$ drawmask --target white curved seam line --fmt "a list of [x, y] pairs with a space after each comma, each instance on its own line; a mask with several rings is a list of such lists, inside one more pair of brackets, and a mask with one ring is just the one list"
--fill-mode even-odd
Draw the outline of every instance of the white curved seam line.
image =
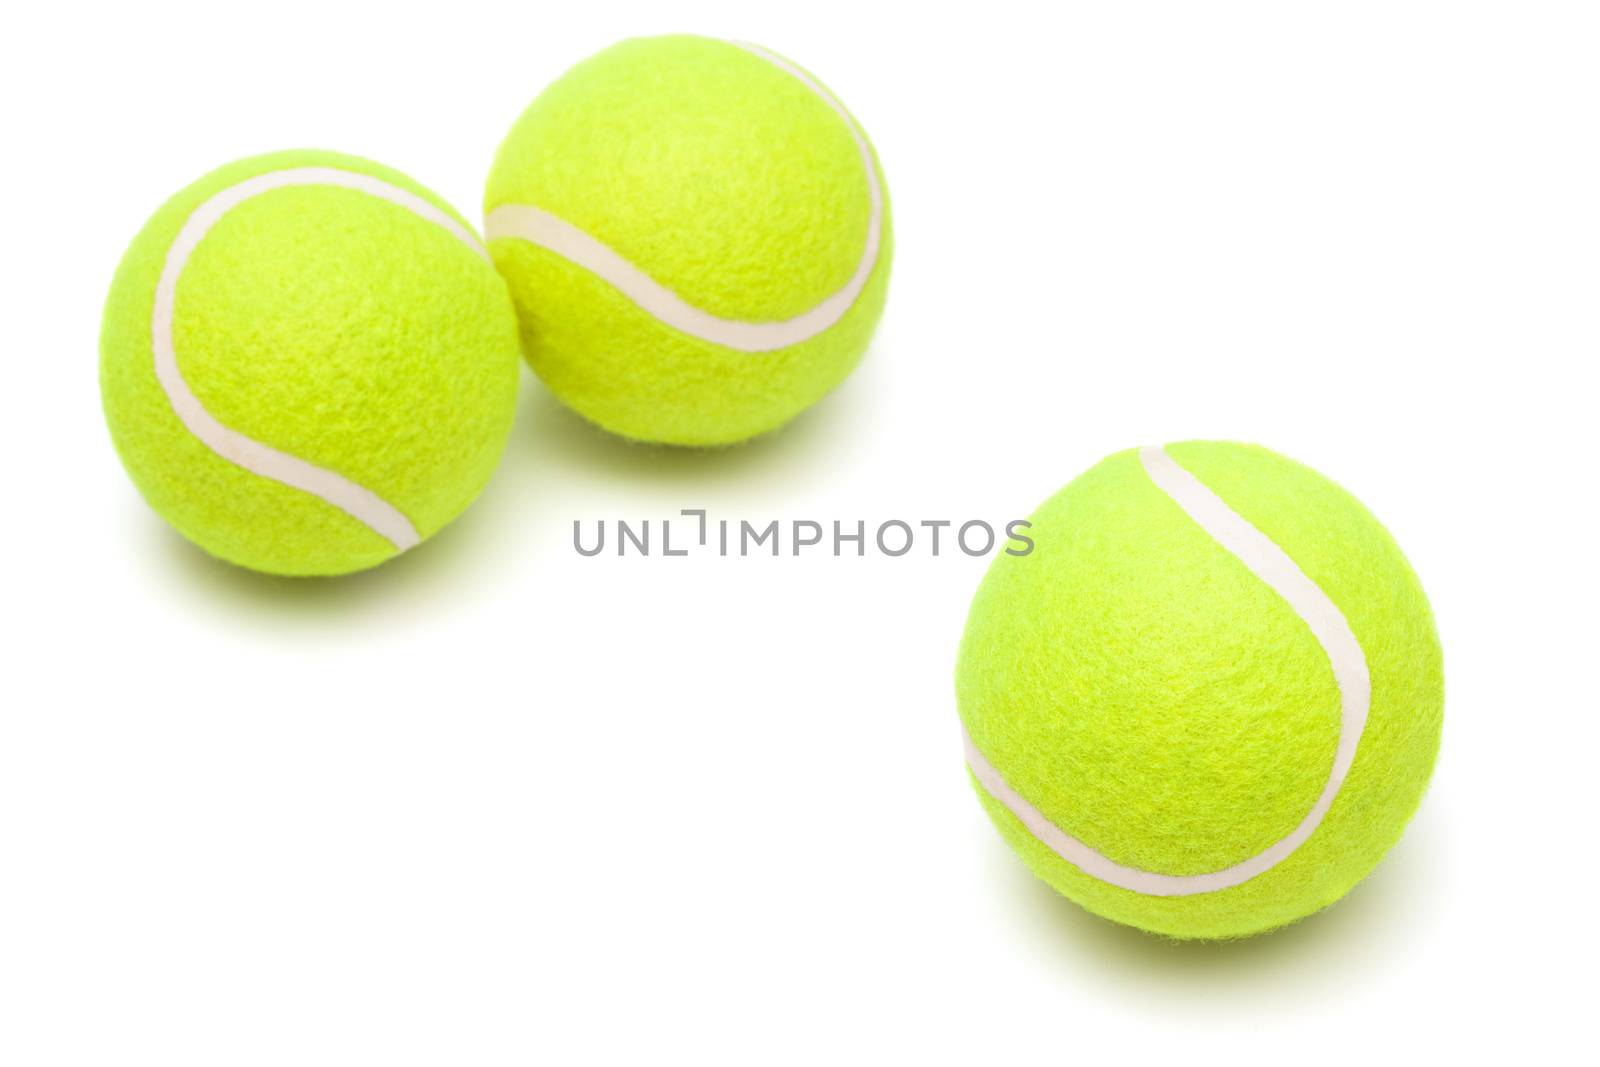
[[854, 273], [844, 286], [807, 311], [786, 321], [752, 322], [721, 318], [690, 304], [608, 246], [576, 226], [541, 208], [524, 204], [505, 204], [492, 209], [484, 222], [487, 240], [521, 239], [547, 250], [599, 277], [654, 318], [689, 336], [746, 353], [769, 352], [801, 343], [831, 328], [849, 311], [867, 285], [876, 266], [882, 239], [883, 192], [870, 146], [861, 130], [837, 99], [811, 77], [781, 57], [751, 44], [729, 42], [790, 74], [821, 98], [843, 121], [860, 153], [869, 191], [870, 210], [865, 248]]
[[1258, 854], [1220, 871], [1194, 875], [1165, 875], [1119, 864], [1063, 831], [1012, 789], [982, 755], [963, 727], [968, 765], [983, 787], [1022, 822], [1034, 836], [1068, 862], [1101, 881], [1151, 896], [1183, 896], [1216, 891], [1239, 885], [1279, 864], [1312, 835], [1330, 808], [1353, 763], [1370, 707], [1370, 676], [1364, 653], [1341, 611], [1278, 545], [1231, 509], [1225, 502], [1160, 448], [1142, 448], [1139, 455], [1148, 477], [1209, 535], [1277, 593], [1306, 624], [1327, 655], [1340, 694], [1341, 716], [1339, 739], [1329, 776], [1313, 807], [1290, 833]]
[[422, 198], [370, 176], [326, 167], [304, 167], [277, 171], [249, 178], [212, 196], [190, 215], [169, 249], [156, 290], [152, 320], [152, 343], [156, 376], [181, 422], [197, 438], [218, 455], [251, 472], [307, 492], [343, 510], [391, 542], [400, 553], [421, 541], [410, 520], [378, 495], [340, 475], [255, 440], [223, 425], [203, 407], [180, 372], [172, 334], [177, 286], [188, 260], [209, 231], [227, 212], [254, 197], [273, 190], [292, 186], [331, 185], [367, 193], [403, 207], [428, 221], [441, 225], [489, 263], [489, 255], [468, 228]]

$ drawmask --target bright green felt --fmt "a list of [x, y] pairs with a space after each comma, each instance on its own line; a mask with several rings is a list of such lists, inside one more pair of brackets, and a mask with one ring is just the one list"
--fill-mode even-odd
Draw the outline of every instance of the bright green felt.
[[[1059, 828], [1120, 864], [1167, 875], [1217, 872], [1260, 852], [1289, 833], [1311, 808], [1328, 777], [1339, 732], [1339, 696], [1325, 652], [1286, 602], [1211, 538], [1150, 480], [1132, 451], [1111, 456], [1067, 486], [1033, 516], [1036, 551], [1028, 557], [998, 556], [974, 599], [959, 657], [957, 687], [962, 718], [975, 744], [1008, 783]], [[1281, 547], [1344, 613], [1365, 654], [1372, 680], [1372, 706], [1352, 771], [1323, 823], [1307, 842], [1273, 869], [1231, 889], [1184, 897], [1145, 896], [1092, 878], [1048, 849], [979, 786], [980, 798], [1006, 838], [1039, 875], [1091, 912], [1178, 937], [1237, 937], [1282, 925], [1334, 902], [1364, 877], [1399, 836], [1426, 786], [1438, 745], [1442, 712], [1442, 661], [1430, 611], [1419, 582], [1388, 534], [1353, 497], [1309, 469], [1261, 448], [1198, 441], [1167, 447], [1169, 454]]]
[[[507, 204], [537, 206], [593, 236], [686, 302], [719, 318], [746, 322], [784, 321], [806, 312], [846, 285], [864, 254], [870, 209], [869, 186], [860, 154], [847, 125], [825, 101], [791, 74], [732, 43], [680, 35], [625, 41], [579, 64], [543, 92], [518, 120], [498, 152], [487, 186], [485, 212]], [[892, 248], [885, 187], [882, 244], [869, 284], [840, 323], [810, 340], [768, 353], [738, 351], [690, 336], [653, 318], [606, 282], [552, 252], [515, 238], [494, 239], [490, 248], [516, 299], [529, 362], [556, 395], [590, 420], [629, 438], [686, 445], [724, 445], [775, 429], [817, 401], [847, 377], [864, 353], [886, 300]]]
[[[223, 216], [196, 248], [178, 282], [173, 341], [182, 375], [206, 409], [227, 427], [352, 480], [397, 507], [425, 539], [460, 513], [488, 481], [508, 434], [516, 390], [518, 350], [515, 319], [504, 284], [483, 258], [441, 226], [364, 192], [324, 185], [277, 189], [246, 201]], [[326, 166], [367, 174], [414, 193], [454, 216], [441, 200], [403, 175], [365, 160], [323, 152], [290, 152], [247, 159], [221, 168], [176, 195], [155, 214], [125, 254], [108, 299], [102, 330], [102, 395], [114, 442], [132, 478], [153, 508], [206, 551], [247, 567], [282, 574], [332, 574], [362, 569], [395, 555], [394, 545], [338, 508], [306, 492], [247, 471], [215, 454], [181, 424], [154, 373], [151, 321], [156, 285], [172, 241], [195, 208], [218, 192], [254, 175], [295, 167]]]

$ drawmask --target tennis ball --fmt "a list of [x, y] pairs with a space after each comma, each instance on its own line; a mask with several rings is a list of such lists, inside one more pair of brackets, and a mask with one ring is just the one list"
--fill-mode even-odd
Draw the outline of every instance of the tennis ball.
[[1032, 554], [997, 557], [977, 591], [961, 644], [955, 678], [968, 765], [982, 804], [1008, 842], [1040, 877], [1085, 909], [1118, 922], [1178, 938], [1234, 938], [1280, 927], [1335, 902], [1369, 873], [1398, 837], [1420, 800], [1435, 761], [1442, 721], [1442, 657], [1430, 609], [1419, 582], [1389, 534], [1353, 497], [1315, 472], [1264, 448], [1230, 443], [1192, 442], [1114, 454], [1070, 483], [1032, 516]]
[[149, 504], [187, 538], [218, 557], [261, 571], [293, 575], [339, 574], [373, 566], [426, 539], [458, 515], [480, 491], [498, 460], [511, 424], [519, 366], [516, 318], [506, 288], [472, 230], [440, 198], [404, 176], [369, 161], [326, 152], [298, 151], [255, 157], [224, 166], [181, 191], [156, 212], [128, 249], [115, 276], [104, 312], [101, 346], [102, 399], [114, 444], [130, 476]]
[[512, 288], [530, 364], [556, 397], [609, 431], [637, 440], [696, 446], [731, 444], [774, 429], [818, 401], [848, 375], [864, 352], [885, 304], [893, 248], [887, 194], [873, 149], [850, 114], [817, 80], [794, 64], [762, 48], [690, 36], [626, 40], [582, 62], [545, 90], [517, 121], [499, 150], [487, 183], [485, 229], [496, 264]]

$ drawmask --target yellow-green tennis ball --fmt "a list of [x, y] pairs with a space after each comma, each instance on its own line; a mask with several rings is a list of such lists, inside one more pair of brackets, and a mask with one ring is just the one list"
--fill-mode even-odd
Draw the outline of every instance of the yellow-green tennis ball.
[[485, 228], [496, 264], [511, 284], [530, 364], [557, 397], [590, 420], [628, 438], [684, 445], [722, 445], [773, 430], [819, 400], [849, 374], [867, 347], [886, 299], [892, 249], [888, 196], [874, 151], [854, 119], [820, 82], [788, 60], [755, 46], [687, 36], [626, 40], [577, 65], [543, 92], [517, 121], [499, 150], [487, 183]]
[[1366, 876], [1398, 837], [1420, 800], [1435, 761], [1442, 721], [1442, 657], [1428, 603], [1419, 582], [1389, 534], [1355, 498], [1308, 468], [1258, 446], [1192, 442], [1114, 454], [1073, 481], [1032, 516], [1032, 554], [997, 557], [975, 596], [958, 658], [957, 689], [969, 769], [987, 813], [1036, 874], [1089, 911], [1122, 923], [1180, 938], [1232, 938], [1276, 928], [1328, 906]]
[[302, 150], [250, 158], [222, 167], [180, 192], [157, 211], [127, 250], [114, 279], [104, 314], [101, 347], [102, 398], [114, 443], [134, 483], [153, 508], [189, 539], [216, 556], [261, 571], [294, 575], [339, 574], [376, 565], [430, 536], [458, 515], [483, 488], [501, 453], [511, 424], [519, 364], [515, 314], [505, 286], [473, 230], [437, 196], [395, 171], [362, 159]]

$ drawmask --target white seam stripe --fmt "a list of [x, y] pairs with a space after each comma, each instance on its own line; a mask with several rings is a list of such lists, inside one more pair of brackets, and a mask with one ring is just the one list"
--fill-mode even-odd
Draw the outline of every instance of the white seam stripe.
[[877, 263], [882, 239], [883, 193], [872, 152], [862, 132], [837, 99], [811, 77], [782, 58], [753, 44], [728, 42], [763, 59], [797, 79], [831, 107], [846, 126], [860, 154], [868, 185], [870, 210], [865, 246], [854, 274], [844, 286], [801, 315], [782, 321], [754, 322], [724, 319], [690, 304], [595, 237], [541, 208], [524, 204], [504, 204], [492, 209], [484, 222], [487, 240], [522, 239], [562, 257], [605, 281], [648, 314], [680, 332], [705, 341], [748, 353], [770, 352], [803, 342], [831, 328], [848, 312], [866, 286]]
[[420, 537], [407, 516], [371, 491], [331, 471], [265, 445], [223, 425], [205, 409], [181, 375], [172, 333], [177, 285], [187, 262], [211, 228], [229, 211], [255, 196], [281, 188], [311, 185], [330, 185], [367, 193], [401, 206], [426, 220], [443, 226], [487, 262], [490, 258], [471, 232], [443, 211], [414, 194], [367, 175], [325, 167], [303, 167], [264, 173], [226, 188], [201, 204], [187, 219], [168, 252], [156, 290], [152, 323], [152, 342], [156, 375], [176, 414], [190, 432], [216, 454], [253, 473], [302, 490], [336, 506], [390, 541], [400, 553], [419, 543]]
[[1202, 529], [1284, 599], [1310, 630], [1327, 655], [1340, 694], [1341, 720], [1339, 739], [1330, 774], [1317, 801], [1291, 833], [1252, 857], [1218, 872], [1179, 876], [1159, 874], [1116, 863], [1059, 828], [1010, 787], [982, 755], [963, 726], [967, 763], [985, 790], [1009, 810], [1047, 847], [1094, 878], [1132, 891], [1155, 896], [1186, 896], [1234, 887], [1276, 866], [1312, 835], [1329, 810], [1353, 762], [1370, 706], [1370, 677], [1364, 653], [1341, 611], [1278, 545], [1244, 519], [1161, 448], [1141, 448], [1139, 457], [1149, 478], [1195, 521]]

